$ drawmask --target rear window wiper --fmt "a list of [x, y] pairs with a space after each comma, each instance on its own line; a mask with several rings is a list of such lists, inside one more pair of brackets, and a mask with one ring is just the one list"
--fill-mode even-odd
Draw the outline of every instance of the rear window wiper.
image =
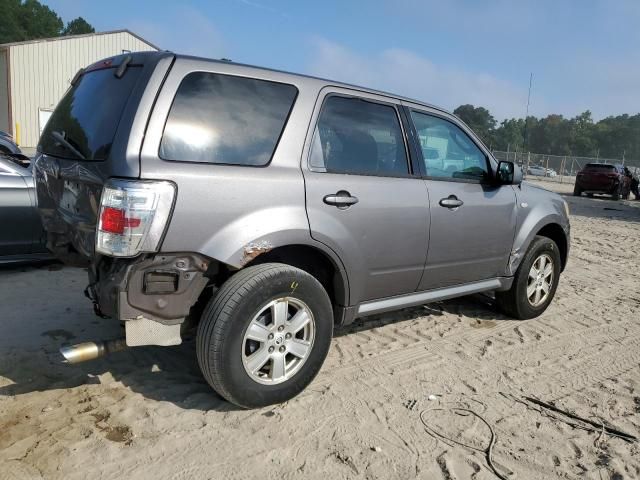
[[50, 134], [57, 142], [63, 146], [72, 153], [82, 160], [86, 160], [86, 157], [71, 143], [67, 140], [63, 134], [57, 131], [51, 131]]
[[114, 71], [114, 76], [119, 79], [123, 77], [128, 67], [132, 60], [132, 55], [128, 55], [117, 68], [115, 72]]

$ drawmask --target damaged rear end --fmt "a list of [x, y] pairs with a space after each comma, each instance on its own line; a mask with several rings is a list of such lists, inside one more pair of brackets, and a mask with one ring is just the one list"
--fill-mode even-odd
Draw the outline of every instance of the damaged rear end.
[[85, 294], [93, 301], [96, 314], [126, 321], [126, 345], [175, 345], [180, 343], [181, 327], [190, 310], [207, 283], [208, 258], [192, 253], [158, 254], [177, 195], [177, 186], [168, 180], [140, 180], [140, 149], [153, 102], [174, 59], [173, 54], [156, 52], [122, 55], [99, 62], [79, 72], [51, 117], [42, 134], [34, 168], [39, 211], [47, 234], [47, 247], [66, 264], [88, 267], [90, 281]]

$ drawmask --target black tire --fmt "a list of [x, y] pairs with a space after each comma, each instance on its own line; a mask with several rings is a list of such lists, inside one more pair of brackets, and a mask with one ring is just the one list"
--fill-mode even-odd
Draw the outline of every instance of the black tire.
[[611, 194], [611, 199], [616, 201], [620, 200], [620, 196], [622, 195], [622, 184], [618, 184], [616, 187], [615, 191]]
[[574, 187], [573, 195], [578, 197], [581, 196], [582, 192], [582, 191], [576, 184]]
[[[230, 402], [244, 408], [255, 408], [283, 402], [299, 394], [313, 379], [319, 371], [327, 355], [331, 342], [333, 326], [333, 315], [331, 302], [326, 292], [317, 279], [302, 270], [284, 264], [268, 263], [245, 268], [229, 279], [209, 302], [202, 315], [197, 334], [197, 357], [202, 373], [209, 384], [223, 397]], [[304, 302], [312, 313], [315, 323], [315, 334], [311, 350], [299, 370], [290, 378], [281, 383], [266, 385], [254, 380], [243, 366], [243, 338], [253, 318], [270, 302], [281, 297], [288, 297]]]
[[[546, 237], [536, 236], [532, 242], [515, 274], [512, 286], [508, 291], [496, 292], [496, 301], [499, 308], [508, 315], [517, 319], [530, 319], [538, 316], [544, 312], [554, 297], [558, 284], [561, 266], [561, 259], [558, 247], [554, 241]], [[533, 306], [527, 297], [527, 291], [529, 272], [535, 260], [545, 252], [553, 262], [552, 284], [547, 297], [541, 305]]]

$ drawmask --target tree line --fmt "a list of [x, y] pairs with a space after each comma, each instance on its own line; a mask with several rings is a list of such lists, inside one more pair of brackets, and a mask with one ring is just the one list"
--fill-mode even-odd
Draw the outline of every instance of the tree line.
[[45, 5], [36, 0], [0, 0], [0, 44], [70, 35], [94, 33], [95, 29], [83, 18], [79, 17], [70, 21], [65, 25], [58, 14]]
[[558, 114], [551, 114], [543, 118], [529, 116], [525, 119], [521, 118], [506, 119], [499, 124], [486, 108], [465, 104], [455, 109], [454, 113], [472, 128], [492, 150], [505, 151], [527, 151], [544, 154], [606, 158], [640, 160], [640, 114], [631, 115], [625, 114], [607, 117], [597, 122], [593, 121], [592, 114], [588, 110], [572, 118], [566, 118]]

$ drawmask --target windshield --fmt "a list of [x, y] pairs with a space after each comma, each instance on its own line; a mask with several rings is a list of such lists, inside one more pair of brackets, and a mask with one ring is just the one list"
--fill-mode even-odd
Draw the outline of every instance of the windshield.
[[123, 111], [131, 92], [140, 76], [141, 68], [132, 65], [120, 79], [114, 76], [114, 68], [96, 70], [83, 74], [78, 81], [66, 94], [56, 108], [42, 133], [38, 149], [44, 153], [56, 156], [85, 160], [103, 160], [107, 158]]

